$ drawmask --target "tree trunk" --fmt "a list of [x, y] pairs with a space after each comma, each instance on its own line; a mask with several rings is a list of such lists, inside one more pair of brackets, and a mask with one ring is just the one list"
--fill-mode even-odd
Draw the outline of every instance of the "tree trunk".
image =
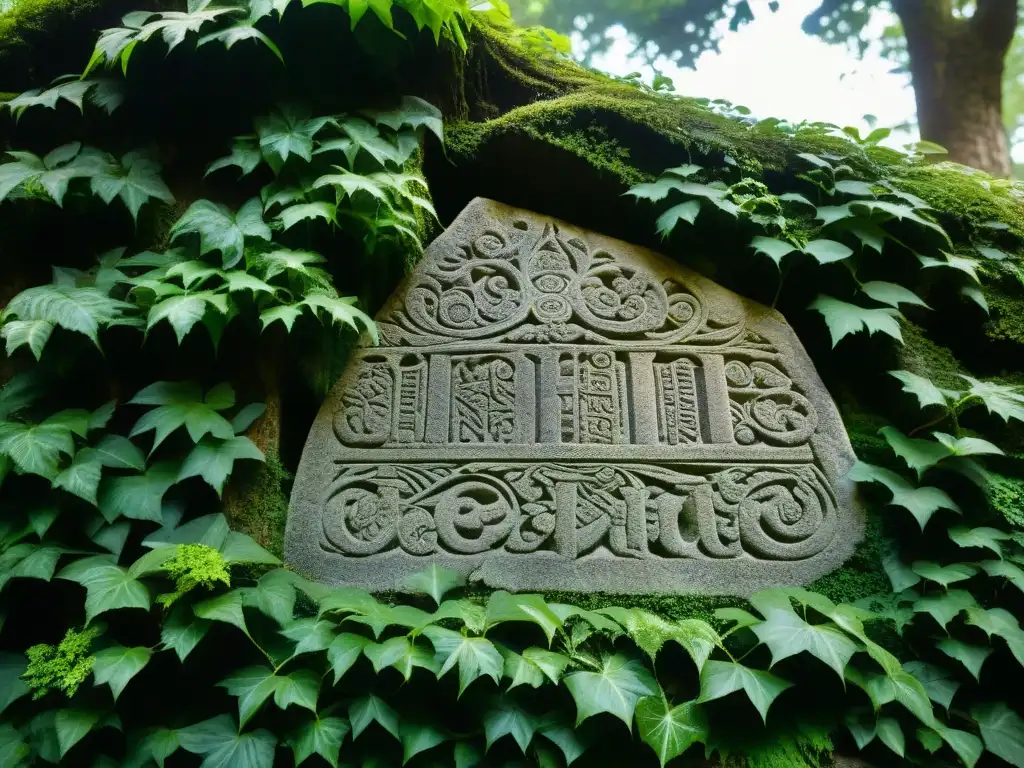
[[968, 20], [953, 17], [950, 0], [893, 0], [894, 9], [900, 17], [905, 32], [922, 139], [942, 145], [949, 151], [949, 159], [1005, 178], [1012, 172], [1008, 140], [1002, 119], [1002, 79], [1005, 55], [1012, 40], [1017, 20], [1017, 0], [979, 0], [975, 14]]

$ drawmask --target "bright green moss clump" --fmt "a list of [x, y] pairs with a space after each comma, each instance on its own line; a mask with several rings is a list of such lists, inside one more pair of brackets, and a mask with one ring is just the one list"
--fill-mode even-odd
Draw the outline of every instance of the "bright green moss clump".
[[225, 558], [215, 548], [202, 544], [184, 544], [178, 546], [177, 552], [170, 560], [166, 561], [163, 567], [167, 574], [176, 581], [175, 592], [157, 596], [157, 600], [165, 606], [169, 606], [186, 593], [200, 586], [211, 590], [218, 582], [230, 586], [230, 575]]
[[992, 473], [990, 482], [986, 489], [986, 493], [989, 502], [993, 509], [1000, 513], [1010, 524], [1024, 530], [1024, 479], [1008, 477]]
[[29, 663], [22, 677], [33, 691], [33, 699], [39, 699], [52, 690], [61, 690], [70, 698], [90, 674], [94, 661], [91, 651], [92, 644], [101, 631], [98, 627], [94, 626], [78, 631], [70, 628], [61, 642], [57, 645], [41, 644], [30, 647], [26, 651]]

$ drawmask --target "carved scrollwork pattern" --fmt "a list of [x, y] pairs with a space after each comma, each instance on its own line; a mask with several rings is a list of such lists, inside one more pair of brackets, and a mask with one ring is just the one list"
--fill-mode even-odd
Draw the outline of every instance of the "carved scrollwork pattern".
[[410, 555], [427, 555], [438, 551], [466, 556], [491, 551], [526, 553], [547, 549], [575, 559], [601, 549], [615, 556], [633, 558], [735, 558], [745, 554], [768, 560], [795, 560], [809, 558], [827, 546], [835, 534], [836, 504], [821, 473], [811, 465], [791, 467], [740, 467], [697, 474], [651, 465], [478, 464], [454, 468], [369, 467], [343, 473], [328, 499], [324, 519], [325, 545], [348, 556], [367, 556], [399, 547]]
[[788, 446], [805, 444], [817, 428], [818, 418], [815, 408], [807, 398], [793, 389], [792, 379], [773, 363], [764, 361], [745, 362], [739, 359], [732, 359], [725, 364], [725, 373], [732, 401], [731, 406], [734, 434], [737, 443], [744, 445], [762, 444]]

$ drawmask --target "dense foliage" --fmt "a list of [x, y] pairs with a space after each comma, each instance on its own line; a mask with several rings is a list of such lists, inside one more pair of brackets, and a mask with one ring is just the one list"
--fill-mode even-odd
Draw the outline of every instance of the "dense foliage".
[[[264, 766], [325, 761], [332, 765], [663, 764], [709, 753], [752, 766], [826, 765], [834, 747], [885, 758], [889, 752], [923, 764], [1024, 765], [1024, 725], [1012, 696], [1024, 669], [1024, 535], [1013, 491], [1015, 479], [998, 476], [983, 462], [1016, 461], [1024, 397], [1014, 381], [898, 370], [904, 430], [888, 424], [853, 471], [886, 538], [883, 564], [893, 590], [846, 603], [806, 589], [776, 589], [710, 615], [668, 618], [638, 607], [581, 608], [543, 595], [481, 594], [451, 572], [429, 567], [393, 598], [310, 583], [233, 525], [243, 472], [278, 449], [265, 435], [280, 416], [269, 368], [280, 368], [334, 336], [376, 329], [353, 295], [361, 292], [354, 265], [415, 257], [434, 222], [431, 188], [420, 171], [424, 142], [445, 140], [442, 113], [418, 96], [304, 107], [293, 100], [249, 113], [217, 133], [220, 158], [184, 144], [186, 160], [115, 119], [148, 93], [133, 77], [159, 74], [167, 50], [196, 57], [212, 41], [228, 56], [263, 55], [275, 67], [292, 56], [275, 33], [306, 8], [252, 0], [242, 8], [191, 2], [186, 10], [139, 11], [102, 33], [84, 74], [8, 100], [11, 122], [78, 108], [101, 125], [121, 125], [117, 136], [84, 124], [48, 147], [12, 148], [0, 169], [0, 213], [15, 211], [0, 242], [12, 252], [27, 248], [19, 226], [41, 236], [38, 221], [78, 232], [46, 258], [50, 280], [22, 280], [0, 317], [11, 376], [0, 392], [0, 764]], [[928, 201], [901, 185], [897, 171], [923, 168], [924, 152], [872, 161], [880, 134], [834, 136], [834, 126], [741, 121], [734, 128], [771, 141], [827, 147], [794, 154], [790, 176], [761, 174], [762, 165], [715, 152], [628, 189], [671, 251], [698, 224], [742, 238], [750, 254], [776, 269], [779, 305], [799, 283], [821, 291], [810, 304], [834, 347], [860, 340], [897, 345], [911, 327], [904, 316], [938, 307], [967, 319], [985, 315], [992, 284], [1020, 279], [1020, 233], [995, 218], [952, 236]], [[509, 29], [499, 8], [472, 11], [459, 3], [383, 1], [330, 8], [337, 24], [363, 34], [425, 35], [427, 49], [463, 62], [480, 22], [524, 56], [556, 56], [560, 40], [542, 31]], [[695, 106], [708, 122], [730, 111], [729, 104]], [[102, 238], [84, 236], [92, 219], [103, 221]], [[1001, 182], [966, 176], [988, 193]], [[302, 93], [302, 69], [283, 90]]]

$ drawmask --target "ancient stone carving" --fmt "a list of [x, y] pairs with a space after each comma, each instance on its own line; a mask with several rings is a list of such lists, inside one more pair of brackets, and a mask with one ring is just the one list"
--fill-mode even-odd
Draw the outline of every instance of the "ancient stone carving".
[[862, 526], [842, 475], [854, 458], [834, 406], [800, 345], [780, 314], [744, 300], [650, 252], [486, 200], [475, 200], [431, 247], [407, 281], [378, 316], [382, 345], [359, 350], [323, 408], [306, 446], [295, 486], [288, 525], [286, 558], [312, 576], [336, 583], [390, 589], [431, 561], [466, 572], [496, 588], [745, 593], [776, 583], [805, 583], [838, 566], [853, 551]]

